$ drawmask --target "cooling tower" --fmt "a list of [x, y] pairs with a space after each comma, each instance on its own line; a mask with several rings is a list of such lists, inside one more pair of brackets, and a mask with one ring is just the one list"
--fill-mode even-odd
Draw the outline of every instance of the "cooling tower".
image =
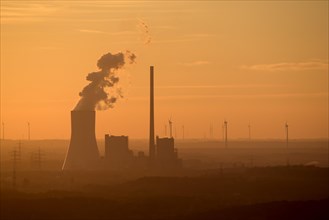
[[99, 164], [99, 153], [96, 141], [95, 132], [95, 111], [71, 111], [71, 137], [70, 144], [62, 169], [65, 170], [87, 170], [94, 169], [98, 168]]

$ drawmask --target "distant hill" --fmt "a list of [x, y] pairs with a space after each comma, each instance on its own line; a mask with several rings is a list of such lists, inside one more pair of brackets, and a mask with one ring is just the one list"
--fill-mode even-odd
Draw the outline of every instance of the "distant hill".
[[323, 168], [296, 166], [289, 167], [255, 168], [226, 173], [222, 173], [218, 170], [207, 170], [196, 176], [183, 177], [163, 176], [144, 177], [124, 183], [113, 185], [86, 185], [83, 191], [50, 191], [42, 193], [28, 193], [5, 190], [1, 190], [1, 219], [101, 219], [178, 219], [226, 219], [248, 220], [269, 219], [325, 219], [329, 216], [327, 211], [329, 194], [328, 184], [329, 180], [328, 168]]

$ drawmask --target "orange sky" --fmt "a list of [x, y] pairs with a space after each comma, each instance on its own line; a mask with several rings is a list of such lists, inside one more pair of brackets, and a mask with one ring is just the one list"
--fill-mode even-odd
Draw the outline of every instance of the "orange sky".
[[[5, 125], [5, 137], [15, 139], [27, 138], [27, 122], [31, 123], [31, 139], [70, 138], [70, 112], [79, 100], [78, 94], [87, 83], [85, 78], [88, 73], [97, 71], [96, 62], [104, 53], [130, 50], [137, 54], [136, 64], [127, 67], [120, 80], [126, 96], [113, 109], [97, 112], [96, 136], [101, 139], [109, 131], [115, 135], [125, 134], [133, 138], [148, 138], [149, 110], [149, 65], [155, 65], [155, 118], [156, 134], [163, 135], [166, 122], [171, 116], [176, 128], [177, 138], [181, 138], [183, 124], [187, 138], [209, 136], [209, 126], [213, 125], [215, 138], [222, 138], [221, 124], [225, 118], [228, 122], [230, 138], [248, 138], [248, 122], [252, 123], [252, 138], [284, 138], [284, 122], [288, 121], [291, 138], [328, 138], [328, 1], [259, 2], [185, 1], [180, 2], [114, 1], [52, 1], [30, 2], [1, 0], [1, 120]], [[149, 26], [149, 36], [141, 25], [142, 20]], [[150, 44], [144, 44], [148, 37], [152, 38]]]

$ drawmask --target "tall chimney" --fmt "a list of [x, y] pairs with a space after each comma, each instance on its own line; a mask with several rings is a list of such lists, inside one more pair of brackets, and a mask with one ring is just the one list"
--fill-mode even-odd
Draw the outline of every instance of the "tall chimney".
[[155, 158], [155, 149], [154, 130], [154, 67], [152, 66], [150, 66], [150, 121], [149, 146], [149, 156], [151, 160]]
[[93, 169], [98, 168], [99, 164], [99, 153], [96, 140], [95, 133], [95, 111], [71, 111], [71, 137], [70, 144], [62, 169], [65, 170], [89, 170]]
[[224, 123], [225, 135], [225, 147], [227, 147], [227, 143], [228, 139], [227, 141], [228, 137], [228, 126], [227, 125], [228, 123], [225, 119]]

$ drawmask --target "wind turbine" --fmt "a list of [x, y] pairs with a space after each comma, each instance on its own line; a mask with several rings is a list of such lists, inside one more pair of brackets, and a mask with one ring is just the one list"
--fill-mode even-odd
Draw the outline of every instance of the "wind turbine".
[[167, 125], [165, 124], [164, 128], [165, 126], [165, 136], [167, 136]]
[[224, 123], [225, 137], [225, 147], [227, 147], [227, 135], [228, 137], [227, 125], [228, 123], [225, 119]]
[[251, 128], [250, 121], [248, 125], [249, 135], [249, 141], [251, 141]]
[[5, 126], [3, 121], [2, 123], [2, 138], [4, 141], [5, 136], [4, 138], [4, 132]]
[[173, 122], [171, 120], [171, 116], [169, 120], [168, 119], [169, 124], [170, 134], [170, 138], [172, 138], [172, 124]]
[[288, 147], [288, 139], [289, 141], [288, 136], [288, 129], [289, 127], [286, 121], [285, 126], [286, 140], [286, 144]]
[[210, 139], [213, 139], [213, 127], [212, 123], [210, 123], [209, 130], [209, 135]]
[[290, 162], [288, 147], [289, 142], [289, 138], [288, 133], [289, 135], [288, 129], [289, 127], [287, 122], [285, 122], [285, 128], [286, 142], [287, 159], [286, 164], [287, 162], [287, 166], [289, 166]]
[[30, 142], [30, 122], [27, 122], [28, 130], [28, 139]]

